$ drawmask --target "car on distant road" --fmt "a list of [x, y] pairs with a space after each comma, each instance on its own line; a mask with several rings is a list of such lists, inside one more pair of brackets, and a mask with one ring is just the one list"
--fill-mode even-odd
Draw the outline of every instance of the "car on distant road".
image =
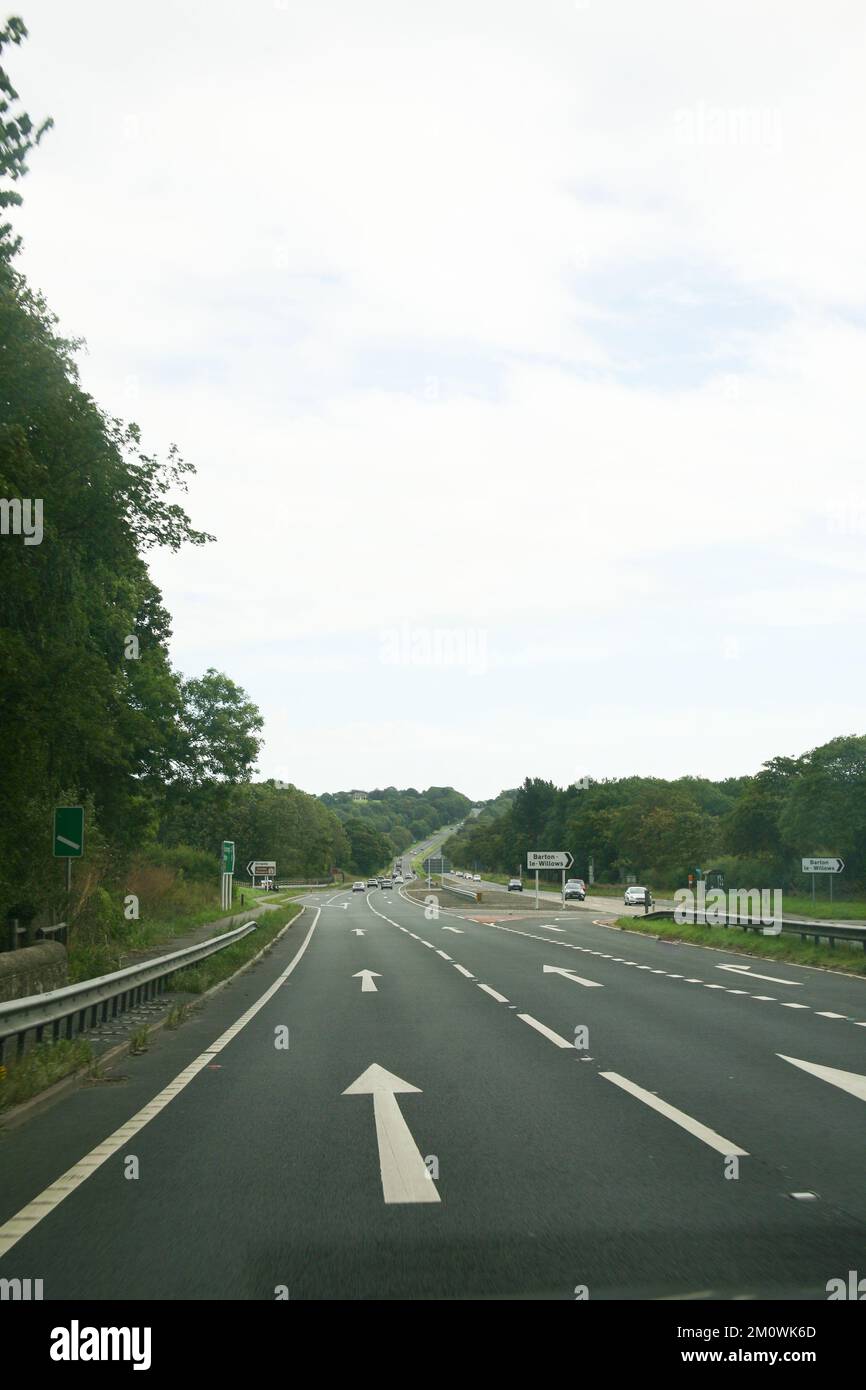
[[368, 878], [366, 886], [369, 888], [374, 888], [379, 886], [378, 878]]
[[633, 886], [626, 888], [624, 896], [624, 905], [641, 906], [652, 906], [652, 897], [649, 889], [643, 886]]
[[586, 898], [586, 887], [583, 879], [571, 879], [566, 882], [564, 890], [564, 896], [565, 900], [574, 899], [582, 901]]
[[389, 878], [382, 878], [379, 882], [379, 887], [383, 890], [388, 890], [392, 889], [392, 880]]
[[481, 878], [480, 874], [476, 873], [473, 876], [473, 880], [477, 882], [481, 882]]
[[522, 891], [523, 886], [521, 880], [517, 878], [513, 878], [509, 880], [508, 887], [508, 891]]
[[364, 881], [355, 881], [353, 884], [353, 892], [359, 891], [363, 892], [367, 886]]

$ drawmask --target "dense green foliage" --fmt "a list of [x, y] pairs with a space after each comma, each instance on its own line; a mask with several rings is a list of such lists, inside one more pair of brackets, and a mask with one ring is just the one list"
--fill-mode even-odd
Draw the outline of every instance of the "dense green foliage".
[[528, 778], [516, 794], [506, 792], [446, 843], [443, 850], [457, 866], [502, 873], [519, 872], [529, 849], [570, 850], [575, 860], [573, 874], [587, 878], [591, 857], [598, 882], [623, 882], [632, 873], [639, 882], [669, 886], [684, 884], [695, 868], [724, 870], [728, 886], [770, 885], [802, 891], [809, 885], [799, 864], [803, 855], [839, 854], [847, 863], [842, 888], [847, 891], [866, 886], [866, 736], [840, 737], [799, 757], [772, 759], [754, 776], [716, 782], [688, 777], [669, 781], [636, 777], [601, 781], [559, 789], [550, 782]]
[[[192, 470], [173, 446], [163, 461], [144, 451], [138, 427], [106, 414], [81, 386], [74, 357], [78, 344], [59, 335], [57, 320], [14, 265], [18, 242], [6, 224], [0, 230], [0, 484], [4, 521], [0, 541], [0, 708], [4, 741], [0, 779], [0, 932], [7, 917], [60, 913], [100, 952], [127, 892], [140, 892], [143, 912], [196, 910], [219, 899], [218, 854], [223, 837], [236, 839], [240, 866], [247, 855], [277, 858], [282, 874], [324, 873], [350, 853], [340, 822], [311, 795], [248, 783], [260, 749], [261, 714], [242, 688], [214, 668], [190, 679], [173, 669], [169, 657], [170, 620], [143, 558], [151, 548], [207, 544], [176, 499]], [[22, 201], [14, 187], [42, 130], [14, 106], [18, 98], [6, 72], [0, 68], [0, 209], [12, 208]], [[75, 865], [73, 901], [65, 904], [64, 866], [52, 857], [51, 809], [61, 803], [86, 806], [85, 857]], [[24, 529], [8, 509], [27, 500], [31, 522], [41, 508], [41, 531]], [[0, 51], [27, 35], [22, 22], [11, 19], [0, 33]], [[181, 893], [179, 887], [194, 881], [209, 888]]]
[[[321, 797], [322, 803], [342, 819], [355, 847], [358, 843], [359, 848], [351, 867], [365, 874], [386, 863], [390, 857], [444, 826], [461, 820], [472, 806], [471, 800], [451, 787], [434, 787], [421, 792], [413, 788], [399, 790], [393, 787], [368, 791], [366, 801], [354, 801], [351, 792], [328, 793]], [[369, 847], [369, 835], [359, 840], [360, 826], [379, 833], [378, 858]]]

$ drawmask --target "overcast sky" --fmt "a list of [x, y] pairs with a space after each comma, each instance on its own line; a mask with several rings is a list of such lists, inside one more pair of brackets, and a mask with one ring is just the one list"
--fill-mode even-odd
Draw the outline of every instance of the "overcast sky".
[[264, 711], [266, 741], [259, 770], [311, 790], [452, 783], [474, 797], [488, 797], [528, 776], [739, 774], [864, 726], [866, 299], [863, 60], [866, 14], [862, 1], [612, 0], [369, 0], [21, 0], [31, 39], [7, 61], [26, 108], [57, 123], [33, 158], [15, 223], [26, 239], [21, 269], [45, 292], [66, 333], [87, 338], [82, 381], [108, 411], [137, 420], [154, 450], [175, 442], [199, 470], [187, 502], [194, 524], [218, 535], [216, 545], [153, 557], [152, 570], [174, 619], [173, 661], [190, 676], [214, 664], [243, 685]]

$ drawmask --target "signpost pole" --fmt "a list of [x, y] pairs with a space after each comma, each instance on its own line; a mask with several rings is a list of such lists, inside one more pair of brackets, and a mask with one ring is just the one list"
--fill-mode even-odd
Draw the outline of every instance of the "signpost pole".
[[563, 867], [562, 874], [562, 904], [564, 910], [565, 904], [565, 879], [566, 871]]
[[539, 871], [536, 867], [535, 874], [535, 909], [539, 910]]

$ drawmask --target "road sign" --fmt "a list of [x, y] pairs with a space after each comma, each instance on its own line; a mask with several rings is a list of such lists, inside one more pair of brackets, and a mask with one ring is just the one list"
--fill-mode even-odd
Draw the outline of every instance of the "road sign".
[[276, 873], [276, 861], [251, 861], [247, 866], [247, 873], [254, 877], [273, 877]]
[[80, 806], [56, 807], [54, 811], [53, 856], [70, 859], [83, 856], [84, 828], [84, 808]]
[[573, 857], [569, 852], [551, 852], [529, 851], [527, 855], [527, 869], [567, 869], [572, 867], [574, 862]]
[[222, 864], [223, 872], [229, 874], [234, 874], [235, 843], [231, 841], [222, 841]]
[[844, 861], [840, 858], [833, 856], [829, 857], [802, 857], [802, 873], [838, 873], [844, 871]]

